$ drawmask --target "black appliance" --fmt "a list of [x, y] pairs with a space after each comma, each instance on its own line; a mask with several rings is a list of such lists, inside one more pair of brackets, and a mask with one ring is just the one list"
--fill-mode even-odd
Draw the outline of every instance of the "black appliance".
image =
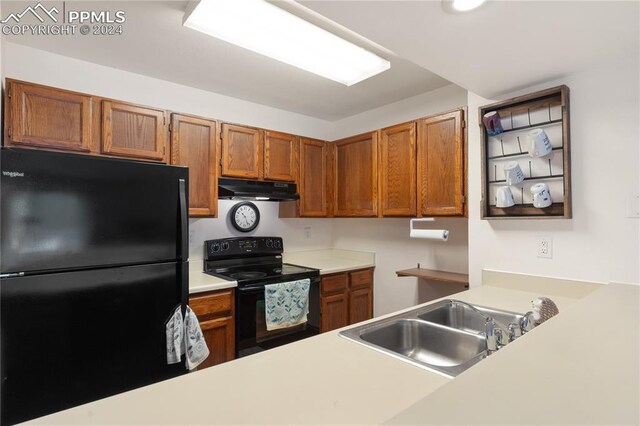
[[297, 185], [293, 183], [279, 182], [253, 181], [237, 179], [221, 179], [218, 179], [218, 198], [223, 199], [241, 199], [269, 201], [292, 201], [300, 198], [297, 192]]
[[177, 306], [185, 307], [188, 300], [188, 172], [186, 168], [80, 155], [3, 148], [0, 152], [1, 179], [0, 216], [1, 239], [0, 286], [0, 358], [1, 388], [0, 423], [13, 424], [180, 375], [186, 371], [183, 363], [171, 365], [166, 364], [165, 322]]
[[[231, 280], [237, 281], [235, 312], [236, 332], [236, 357], [241, 357], [319, 334], [320, 308], [319, 294], [320, 278], [319, 270], [285, 263], [282, 262], [283, 244], [282, 237], [238, 237], [205, 241], [204, 270], [208, 274]], [[264, 285], [269, 284], [307, 279], [311, 280], [309, 295], [309, 308], [308, 321], [304, 324], [289, 328], [270, 331], [266, 330], [264, 298]]]

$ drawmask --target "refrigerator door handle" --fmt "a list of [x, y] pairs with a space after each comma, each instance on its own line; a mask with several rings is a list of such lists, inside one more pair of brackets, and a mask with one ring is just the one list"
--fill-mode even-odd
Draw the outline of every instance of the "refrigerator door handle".
[[179, 197], [180, 219], [181, 230], [180, 231], [180, 251], [179, 256], [181, 260], [186, 261], [188, 260], [188, 214], [188, 210], [186, 188], [186, 183], [184, 179], [179, 179]]

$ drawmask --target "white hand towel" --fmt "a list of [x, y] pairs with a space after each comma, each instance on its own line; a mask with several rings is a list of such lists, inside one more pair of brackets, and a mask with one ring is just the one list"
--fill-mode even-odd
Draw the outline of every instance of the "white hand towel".
[[187, 305], [184, 324], [184, 342], [186, 346], [187, 369], [191, 370], [195, 368], [208, 357], [209, 352], [196, 316], [192, 310]]
[[178, 306], [166, 324], [166, 346], [167, 364], [172, 364], [179, 363], [181, 359], [181, 356], [184, 352], [184, 341], [183, 336], [184, 330], [183, 319], [180, 306]]

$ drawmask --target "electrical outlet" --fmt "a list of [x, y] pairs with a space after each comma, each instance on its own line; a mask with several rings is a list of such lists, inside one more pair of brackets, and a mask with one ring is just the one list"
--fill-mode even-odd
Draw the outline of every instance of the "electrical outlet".
[[304, 239], [311, 239], [311, 227], [305, 227], [304, 230]]
[[538, 238], [537, 251], [537, 258], [546, 258], [551, 259], [552, 257], [553, 239], [549, 236], [542, 236]]

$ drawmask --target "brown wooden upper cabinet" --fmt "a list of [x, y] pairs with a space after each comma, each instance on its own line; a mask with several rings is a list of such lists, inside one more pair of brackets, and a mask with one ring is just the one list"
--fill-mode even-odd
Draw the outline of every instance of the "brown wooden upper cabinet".
[[427, 118], [419, 121], [417, 154], [418, 176], [418, 210], [420, 215], [429, 216], [464, 216], [465, 191], [464, 164], [464, 111], [460, 109]]
[[348, 217], [373, 217], [378, 215], [377, 195], [378, 185], [377, 159], [378, 131], [355, 136], [335, 142], [335, 151], [333, 157], [334, 215]]
[[305, 138], [300, 138], [300, 176], [298, 188], [300, 195], [299, 206], [300, 216], [305, 217], [325, 217], [329, 215], [328, 200], [328, 166], [329, 168], [328, 156], [329, 148], [327, 142]]
[[92, 138], [92, 114], [93, 102], [91, 96], [60, 89], [20, 82], [7, 79], [5, 95], [5, 146], [33, 147], [90, 153]]
[[261, 132], [259, 129], [223, 123], [222, 126], [221, 167], [222, 165], [221, 174], [223, 176], [250, 179], [257, 179], [261, 176], [262, 156], [262, 141]]
[[382, 129], [380, 133], [379, 156], [380, 216], [416, 216], [416, 122], [411, 122]]
[[116, 101], [104, 100], [102, 104], [102, 153], [110, 155], [140, 159], [166, 162], [167, 129], [165, 111]]
[[298, 176], [297, 168], [298, 158], [298, 137], [289, 134], [271, 131], [264, 131], [264, 179], [270, 180], [287, 181], [296, 181]]
[[171, 164], [189, 167], [189, 215], [195, 217], [215, 217], [217, 205], [216, 143], [217, 135], [217, 125], [215, 121], [179, 114], [171, 114]]

